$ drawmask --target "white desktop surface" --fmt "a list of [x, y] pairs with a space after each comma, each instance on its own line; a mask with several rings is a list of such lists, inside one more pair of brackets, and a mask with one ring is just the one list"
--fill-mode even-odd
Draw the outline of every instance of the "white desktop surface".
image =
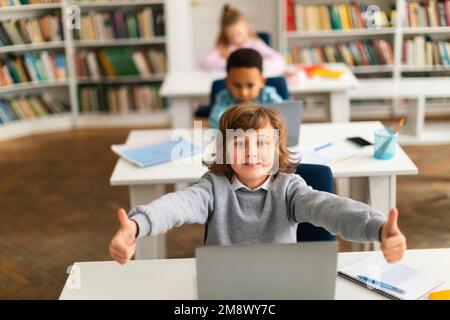
[[[185, 299], [196, 299], [196, 272], [195, 259], [181, 259], [141, 260], [133, 261], [123, 266], [114, 261], [92, 262], [78, 262], [74, 264], [80, 276], [79, 289], [72, 287], [73, 283], [69, 276], [60, 296], [61, 300], [80, 299]], [[450, 249], [424, 249], [422, 250], [407, 250], [402, 263], [445, 282], [436, 291], [450, 289]], [[377, 300], [387, 298], [342, 278], [337, 275], [336, 290], [336, 300], [347, 299], [354, 300], [358, 299]], [[338, 268], [351, 263], [368, 254], [368, 252], [338, 253]]]
[[[139, 168], [125, 160], [119, 158], [110, 180], [111, 185], [137, 185], [142, 184], [187, 183], [196, 182], [208, 169], [201, 164], [201, 157], [197, 156], [191, 164], [178, 164], [171, 162], [145, 168]], [[362, 177], [388, 175], [404, 175], [417, 174], [418, 169], [398, 144], [396, 155], [392, 160], [377, 160], [372, 157], [373, 147], [365, 148], [364, 152], [354, 157], [336, 163], [330, 166], [334, 177]], [[360, 136], [373, 143], [373, 132], [383, 126], [380, 122], [352, 122], [345, 123], [302, 124], [300, 131], [300, 146], [312, 145], [325, 141], [341, 141], [350, 136]], [[171, 137], [172, 129], [162, 130], [132, 130], [126, 143], [132, 143], [141, 139], [157, 140]]]
[[[189, 97], [193, 98], [208, 97], [210, 93], [212, 81], [225, 78], [226, 74], [212, 74], [198, 69], [190, 70], [169, 72], [164, 81], [161, 88], [160, 94], [165, 97]], [[297, 77], [298, 81], [292, 82], [288, 81], [288, 90], [291, 94], [314, 93], [326, 92], [345, 91], [358, 86], [359, 82], [355, 76], [345, 64], [340, 63], [336, 64], [324, 64], [331, 69], [342, 71], [343, 75], [339, 79], [331, 78], [317, 77], [317, 76], [309, 78], [302, 76]]]

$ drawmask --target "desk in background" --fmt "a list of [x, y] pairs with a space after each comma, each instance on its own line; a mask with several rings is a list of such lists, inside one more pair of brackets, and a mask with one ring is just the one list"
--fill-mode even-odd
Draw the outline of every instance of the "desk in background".
[[[120, 265], [116, 262], [81, 262], [73, 264], [78, 270], [72, 274], [75, 276], [79, 275], [79, 289], [73, 289], [76, 282], [69, 276], [60, 296], [60, 300], [79, 299], [159, 299], [176, 300], [181, 299], [185, 300], [196, 299], [196, 272], [195, 259], [171, 259], [131, 261], [125, 266]], [[448, 272], [450, 264], [450, 249], [427, 249], [425, 250], [407, 250], [403, 263], [419, 271], [445, 281], [443, 285], [439, 286], [436, 291], [450, 289], [450, 273]], [[358, 300], [379, 300], [387, 298], [342, 278], [337, 276], [335, 299]], [[338, 253], [338, 268], [348, 265], [363, 257], [367, 252]]]
[[[401, 175], [412, 175], [418, 173], [418, 169], [398, 144], [395, 158], [388, 160], [376, 160], [372, 158], [373, 147], [368, 147], [359, 155], [336, 163], [330, 166], [335, 178], [351, 178], [351, 195], [343, 194], [350, 197], [368, 204], [387, 214], [389, 209], [396, 206], [396, 176]], [[122, 159], [118, 160], [110, 180], [112, 186], [128, 186], [130, 195], [130, 207], [149, 203], [165, 194], [165, 184], [196, 183], [208, 169], [201, 165], [201, 156], [197, 156], [188, 164], [177, 164], [170, 162], [155, 166], [144, 168], [139, 168]], [[340, 141], [351, 136], [360, 136], [373, 143], [373, 131], [383, 127], [380, 122], [352, 122], [346, 123], [301, 124], [300, 133], [301, 146], [313, 145], [319, 142], [328, 141]], [[138, 244], [135, 259], [166, 258], [165, 243], [165, 234], [150, 236], [138, 240]], [[130, 143], [143, 138], [154, 140], [169, 139], [173, 130], [168, 129], [164, 130], [132, 130], [126, 142]], [[196, 142], [200, 144], [201, 140]]]
[[[166, 76], [161, 88], [160, 93], [164, 98], [170, 98], [169, 111], [173, 128], [189, 128], [193, 127], [193, 106], [194, 102], [200, 99], [208, 98], [211, 90], [212, 82], [217, 79], [222, 79], [224, 76], [213, 75], [201, 70], [190, 70], [188, 71], [181, 71], [171, 72]], [[314, 94], [323, 93], [329, 95], [329, 111], [331, 122], [346, 122], [350, 121], [350, 103], [348, 95], [349, 90], [358, 86], [359, 82], [349, 68], [343, 64], [327, 64], [326, 66], [332, 69], [343, 71], [343, 75], [338, 79], [317, 77], [301, 79], [297, 82], [293, 84], [288, 84], [288, 89], [291, 95], [300, 94]]]

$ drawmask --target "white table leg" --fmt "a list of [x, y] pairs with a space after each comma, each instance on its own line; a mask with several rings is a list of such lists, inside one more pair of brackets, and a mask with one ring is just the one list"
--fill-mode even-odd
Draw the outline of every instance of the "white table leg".
[[348, 95], [346, 91], [340, 91], [338, 92], [330, 92], [330, 103], [329, 107], [330, 121], [334, 123], [343, 122], [350, 122], [350, 103]]
[[[165, 234], [161, 234], [156, 236], [148, 236], [137, 241], [136, 253], [133, 259], [161, 259], [166, 258], [166, 245]], [[135, 185], [129, 187], [130, 197], [130, 203], [131, 207], [135, 207], [137, 205], [147, 204], [165, 194], [165, 185]]]
[[[369, 203], [369, 183], [367, 177], [355, 177], [349, 179], [349, 196], [351, 199], [365, 203]], [[370, 250], [370, 243], [364, 243], [352, 242], [351, 247], [353, 251], [366, 251]]]
[[336, 188], [335, 193], [340, 196], [349, 198], [351, 197], [350, 188], [350, 178], [336, 178], [335, 180], [335, 184]]
[[417, 99], [417, 101], [414, 106], [407, 105], [407, 115], [404, 132], [408, 134], [414, 135], [416, 138], [420, 138], [422, 134], [424, 129], [425, 115], [425, 110], [426, 98], [424, 95], [420, 95]]
[[169, 106], [169, 113], [170, 115], [172, 128], [191, 128], [194, 126], [193, 121], [193, 114], [192, 101], [187, 98], [171, 98]]
[[[390, 209], [396, 207], [396, 175], [390, 176], [383, 176], [369, 177], [369, 204], [376, 209], [380, 210], [384, 214], [386, 219]], [[379, 244], [375, 242], [374, 247], [375, 250], [379, 250]]]

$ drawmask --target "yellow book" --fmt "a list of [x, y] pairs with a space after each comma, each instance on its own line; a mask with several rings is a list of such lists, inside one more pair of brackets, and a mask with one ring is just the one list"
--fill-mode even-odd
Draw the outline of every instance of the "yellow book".
[[316, 68], [311, 71], [311, 74], [315, 76], [319, 76], [329, 78], [339, 78], [342, 76], [343, 72], [341, 71], [332, 70], [324, 68]]
[[331, 21], [328, 9], [327, 8], [325, 5], [321, 5], [320, 7], [319, 5], [320, 24], [320, 29], [323, 30], [330, 30], [332, 29], [331, 25]]
[[429, 295], [429, 299], [432, 300], [450, 300], [450, 290], [446, 290], [442, 291], [439, 291], [430, 293]]
[[113, 67], [108, 58], [108, 57], [104, 51], [100, 51], [98, 54], [100, 60], [105, 71], [107, 75], [111, 77], [115, 77], [116, 75], [116, 73]]
[[346, 4], [342, 4], [338, 6], [339, 8], [340, 17], [342, 29], [347, 30], [351, 29], [351, 25], [350, 18], [348, 14], [347, 6]]

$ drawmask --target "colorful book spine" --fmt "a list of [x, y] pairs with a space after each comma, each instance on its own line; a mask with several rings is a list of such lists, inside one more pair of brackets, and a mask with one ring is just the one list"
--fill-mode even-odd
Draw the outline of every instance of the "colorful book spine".
[[103, 112], [115, 114], [144, 113], [149, 113], [163, 108], [162, 101], [159, 92], [159, 85], [125, 85], [113, 86], [99, 85], [97, 86], [79, 86], [79, 110], [83, 113], [94, 113]]
[[136, 12], [132, 12], [126, 11], [126, 15], [122, 9], [109, 12], [90, 12], [81, 17], [81, 22], [82, 26], [80, 30], [75, 30], [75, 37], [79, 40], [101, 40], [131, 38], [151, 38], [157, 36], [164, 36], [165, 32], [164, 24], [164, 12], [162, 7], [157, 6], [144, 8]]
[[0, 21], [0, 46], [6, 46], [33, 43], [41, 43], [51, 41], [63, 41], [63, 33], [61, 27], [61, 16], [58, 14], [48, 14], [38, 17], [14, 19]]
[[376, 39], [371, 41], [359, 41], [351, 42], [310, 47], [292, 46], [288, 52], [289, 58], [294, 64], [336, 63], [341, 61], [351, 66], [392, 65], [393, 63], [393, 53], [391, 44], [387, 41], [383, 39]]
[[5, 59], [0, 59], [0, 86], [6, 86], [14, 84], [30, 82], [30, 81], [39, 82], [44, 81], [66, 80], [66, 68], [65, 57], [63, 54], [51, 53], [44, 51], [38, 53], [26, 53], [22, 56], [15, 58], [10, 57]]
[[12, 98], [4, 98], [0, 99], [0, 124], [4, 125], [10, 123], [20, 120], [36, 118], [52, 114], [56, 114], [63, 113], [68, 111], [68, 106], [53, 97], [47, 93], [37, 95], [23, 96]]
[[89, 78], [96, 79], [100, 77], [109, 77], [114, 78], [118, 76], [132, 76], [149, 77], [153, 75], [161, 75], [166, 73], [166, 56], [164, 51], [159, 49], [148, 49], [134, 50], [131, 48], [107, 48], [97, 52], [91, 51], [80, 51], [75, 54], [76, 68], [76, 73], [79, 78]]
[[374, 28], [387, 27], [391, 26], [392, 16], [395, 12], [395, 10], [387, 12], [381, 10], [372, 13], [373, 17], [369, 17], [366, 5], [354, 2], [331, 4], [323, 4], [319, 5], [313, 4], [305, 4], [301, 2], [297, 2], [286, 0], [286, 27], [287, 31], [311, 31], [334, 30], [346, 30], [366, 28]]

